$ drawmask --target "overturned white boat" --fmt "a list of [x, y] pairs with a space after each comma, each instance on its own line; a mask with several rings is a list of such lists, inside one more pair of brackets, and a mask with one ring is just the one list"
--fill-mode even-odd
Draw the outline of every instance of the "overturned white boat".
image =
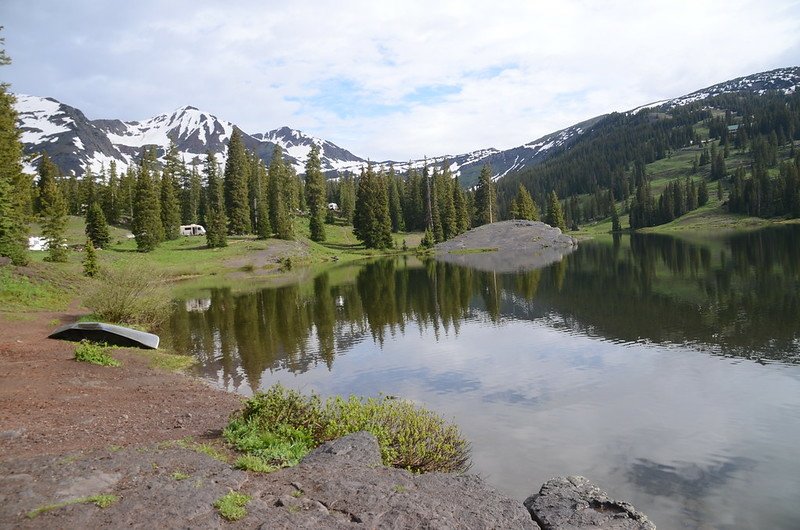
[[78, 322], [61, 326], [48, 336], [49, 338], [72, 341], [88, 340], [93, 342], [104, 343], [114, 346], [127, 347], [136, 347], [148, 349], [157, 349], [160, 341], [159, 335], [157, 335], [121, 326], [97, 322]]

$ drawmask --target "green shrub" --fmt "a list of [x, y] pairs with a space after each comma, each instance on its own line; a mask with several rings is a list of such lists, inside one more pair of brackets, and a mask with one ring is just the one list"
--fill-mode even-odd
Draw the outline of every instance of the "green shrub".
[[359, 431], [370, 431], [378, 440], [384, 464], [420, 473], [433, 471], [464, 472], [470, 467], [470, 446], [455, 425], [447, 423], [433, 412], [416, 406], [409, 402], [384, 397], [379, 399], [351, 397], [347, 399], [339, 397], [329, 399], [323, 403], [317, 395], [306, 396], [276, 384], [264, 393], [258, 393], [245, 402], [244, 409], [235, 415], [224, 432], [225, 439], [238, 450], [263, 460], [270, 465], [281, 467], [295, 465], [313, 448], [326, 441]]
[[277, 470], [278, 468], [270, 464], [267, 459], [251, 454], [246, 454], [239, 457], [234, 464], [234, 468], [259, 473], [270, 473]]
[[121, 363], [109, 355], [107, 346], [90, 342], [86, 340], [82, 340], [77, 346], [75, 350], [75, 360], [102, 366], [109, 366], [116, 367], [121, 365]]
[[136, 265], [102, 272], [84, 303], [98, 319], [107, 322], [136, 325], [150, 329], [155, 328], [165, 320], [169, 313], [171, 298], [166, 289], [162, 275], [147, 267]]
[[247, 515], [245, 507], [251, 499], [250, 496], [239, 492], [229, 491], [227, 494], [219, 498], [213, 505], [222, 517], [229, 521], [238, 521]]

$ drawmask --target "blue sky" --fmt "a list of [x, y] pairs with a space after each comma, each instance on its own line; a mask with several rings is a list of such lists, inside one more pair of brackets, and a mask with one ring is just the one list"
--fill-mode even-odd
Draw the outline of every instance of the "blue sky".
[[91, 118], [144, 119], [189, 104], [236, 123], [251, 134], [287, 125], [331, 141], [365, 158], [399, 160], [465, 152], [485, 147], [507, 148], [523, 144], [553, 131], [605, 112], [627, 110], [653, 101], [676, 96], [728, 79], [783, 66], [800, 65], [800, 3], [794, 0], [629, 1], [613, 0], [605, 2], [512, 0], [490, 4], [475, 1], [403, 2], [346, 1], [266, 2], [157, 1], [113, 2], [97, 0], [2, 0], [0, 14], [7, 50], [14, 62], [2, 70], [2, 78], [17, 92], [52, 97], [82, 110]]

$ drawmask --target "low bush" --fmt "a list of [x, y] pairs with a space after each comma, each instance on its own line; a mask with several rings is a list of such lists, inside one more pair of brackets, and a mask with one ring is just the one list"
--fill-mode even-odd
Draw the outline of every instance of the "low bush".
[[171, 303], [171, 298], [164, 284], [164, 278], [152, 269], [139, 265], [129, 265], [122, 268], [105, 271], [99, 275], [84, 303], [98, 320], [108, 322], [132, 325], [152, 329], [158, 327], [168, 316]]
[[227, 494], [219, 498], [213, 505], [222, 517], [229, 521], [238, 521], [247, 515], [246, 506], [252, 498], [250, 496], [239, 492], [229, 491]]
[[234, 415], [224, 432], [225, 439], [238, 450], [257, 457], [276, 467], [292, 466], [300, 461], [310, 450], [326, 441], [359, 431], [369, 431], [377, 438], [384, 464], [418, 473], [435, 471], [448, 472], [465, 472], [470, 466], [470, 445], [462, 436], [457, 426], [447, 423], [434, 413], [409, 402], [386, 397], [365, 399], [354, 396], [344, 399], [340, 397], [331, 398], [324, 402], [316, 395], [306, 396], [276, 384], [264, 393], [258, 393], [246, 401], [243, 410]]
[[102, 366], [109, 366], [116, 367], [122, 364], [109, 354], [108, 347], [104, 345], [98, 344], [83, 340], [77, 346], [75, 352], [75, 360]]

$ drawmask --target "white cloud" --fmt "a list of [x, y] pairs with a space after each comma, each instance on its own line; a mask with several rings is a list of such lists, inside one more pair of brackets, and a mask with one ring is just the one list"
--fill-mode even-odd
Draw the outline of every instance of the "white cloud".
[[[541, 1], [473, 2], [293, 2], [239, 2], [232, 6], [211, 2], [138, 2], [131, 8], [102, 2], [28, 2], [13, 0], [0, 7], [9, 52], [16, 61], [5, 73], [16, 91], [52, 96], [85, 111], [91, 117], [145, 118], [189, 103], [257, 132], [286, 124], [326, 138], [364, 157], [399, 160], [489, 147], [508, 148], [601, 113], [631, 108], [651, 101], [676, 96], [730, 78], [780, 66], [800, 48], [800, 8], [791, 0], [762, 1], [742, 0], [630, 2]], [[437, 84], [458, 87], [459, 91], [427, 100], [418, 95]], [[343, 95], [330, 94], [331, 87], [347, 88]]]

